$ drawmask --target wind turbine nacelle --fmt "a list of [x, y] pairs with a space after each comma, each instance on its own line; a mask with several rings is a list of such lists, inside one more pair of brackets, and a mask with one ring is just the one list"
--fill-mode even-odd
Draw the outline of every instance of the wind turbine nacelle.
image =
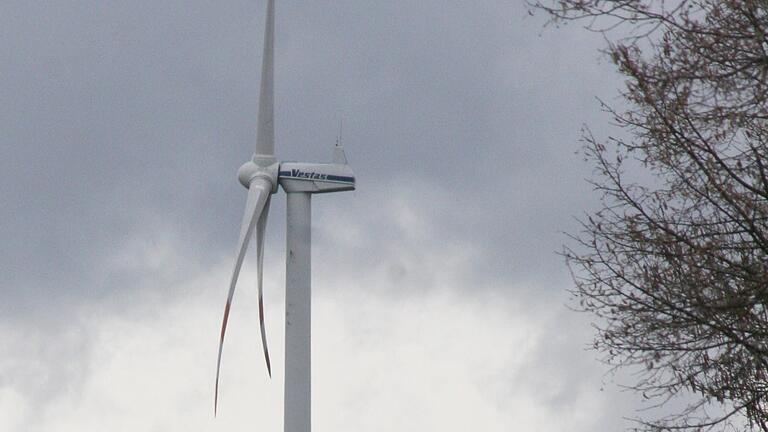
[[347, 164], [309, 163], [286, 162], [280, 164], [278, 180], [286, 192], [326, 193], [330, 192], [349, 191], [355, 189], [355, 178], [352, 169]]

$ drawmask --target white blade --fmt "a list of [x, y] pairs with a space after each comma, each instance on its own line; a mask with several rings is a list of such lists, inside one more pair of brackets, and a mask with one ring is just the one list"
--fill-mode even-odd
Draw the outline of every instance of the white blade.
[[258, 118], [258, 123], [256, 149], [256, 155], [267, 156], [274, 156], [274, 29], [275, 11], [274, 0], [268, 0], [267, 19], [265, 31], [261, 81]]
[[265, 179], [257, 178], [252, 181], [250, 185], [241, 230], [236, 261], [231, 280], [227, 301], [225, 307], [220, 337], [220, 343], [218, 353], [215, 392], [215, 415], [217, 411], [219, 377], [223, 344], [229, 315], [236, 284], [247, 248], [255, 227], [263, 212], [269, 199], [271, 191], [271, 183]]
[[268, 197], [264, 209], [259, 218], [256, 229], [257, 231], [257, 255], [258, 265], [257, 272], [258, 288], [259, 318], [261, 337], [264, 355], [269, 376], [271, 377], [271, 365], [267, 343], [264, 319], [263, 296], [263, 263], [265, 231], [269, 210], [270, 198]]

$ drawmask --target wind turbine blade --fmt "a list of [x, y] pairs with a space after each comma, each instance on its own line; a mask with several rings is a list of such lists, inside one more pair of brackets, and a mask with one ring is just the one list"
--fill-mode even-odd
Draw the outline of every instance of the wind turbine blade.
[[267, 10], [267, 20], [265, 29], [264, 46], [262, 62], [262, 70], [259, 102], [258, 123], [256, 149], [256, 156], [269, 157], [274, 156], [274, 44], [275, 10], [274, 0], [269, 0]]
[[217, 412], [218, 393], [221, 359], [224, 339], [233, 297], [237, 281], [246, 251], [251, 237], [259, 219], [265, 208], [271, 192], [272, 186], [268, 180], [261, 178], [255, 178], [250, 185], [245, 210], [242, 223], [237, 256], [230, 284], [227, 301], [225, 307], [220, 337], [220, 343], [218, 353], [215, 392], [215, 416]]
[[269, 210], [270, 198], [268, 198], [264, 209], [259, 218], [256, 229], [257, 252], [258, 266], [258, 287], [259, 319], [262, 344], [268, 373], [271, 379], [271, 365], [267, 342], [264, 318], [263, 297], [263, 263], [265, 231]]

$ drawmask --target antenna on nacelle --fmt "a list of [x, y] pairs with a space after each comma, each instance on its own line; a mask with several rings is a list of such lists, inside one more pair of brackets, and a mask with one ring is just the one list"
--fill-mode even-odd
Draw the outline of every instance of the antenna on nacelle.
[[343, 129], [343, 117], [340, 121], [339, 132], [337, 138], [336, 144], [334, 148], [333, 162], [337, 164], [348, 164], [343, 147], [342, 141], [343, 135], [342, 137]]

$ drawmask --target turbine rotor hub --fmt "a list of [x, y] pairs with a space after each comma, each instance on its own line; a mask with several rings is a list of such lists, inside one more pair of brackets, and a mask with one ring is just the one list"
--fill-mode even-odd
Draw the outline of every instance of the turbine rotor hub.
[[238, 170], [238, 179], [243, 186], [250, 189], [250, 185], [254, 179], [259, 177], [267, 180], [272, 184], [271, 193], [277, 193], [278, 184], [277, 177], [278, 179], [279, 163], [273, 158], [258, 158], [254, 157], [254, 159], [243, 164]]

